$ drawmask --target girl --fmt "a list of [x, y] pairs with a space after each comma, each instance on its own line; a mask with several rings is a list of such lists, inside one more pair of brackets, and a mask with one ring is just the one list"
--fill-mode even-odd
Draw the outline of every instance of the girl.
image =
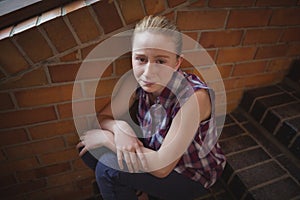
[[[80, 150], [79, 154], [88, 166], [95, 170], [96, 179], [103, 199], [119, 199], [130, 200], [137, 199], [136, 191], [142, 191], [152, 196], [164, 199], [192, 199], [206, 192], [207, 188], [211, 187], [221, 175], [225, 165], [225, 158], [218, 144], [209, 139], [218, 137], [214, 117], [214, 96], [212, 91], [194, 75], [184, 73], [179, 69], [183, 59], [181, 52], [182, 46], [182, 35], [178, 31], [176, 26], [163, 17], [147, 16], [136, 25], [132, 39], [132, 61], [133, 73], [139, 87], [137, 88], [130, 101], [130, 105], [140, 129], [140, 133], [133, 129], [134, 124], [121, 120], [120, 116], [128, 111], [128, 104], [124, 99], [122, 95], [127, 92], [126, 80], [110, 103], [99, 113], [98, 118], [101, 128], [86, 132], [77, 146]], [[97, 149], [109, 149], [100, 153], [96, 159], [88, 152]], [[112, 113], [112, 105], [114, 109]]]

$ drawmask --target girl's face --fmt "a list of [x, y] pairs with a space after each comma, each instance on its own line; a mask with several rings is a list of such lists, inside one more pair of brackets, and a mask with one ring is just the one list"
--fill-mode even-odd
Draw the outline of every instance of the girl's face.
[[157, 33], [152, 33], [145, 31], [146, 32], [136, 33], [134, 37], [133, 42], [132, 63], [134, 75], [137, 81], [142, 88], [147, 92], [151, 93], [155, 96], [159, 95], [170, 80], [173, 73], [175, 71], [178, 69], [182, 61], [182, 57], [177, 58], [175, 51], [175, 43], [173, 39], [169, 36]]

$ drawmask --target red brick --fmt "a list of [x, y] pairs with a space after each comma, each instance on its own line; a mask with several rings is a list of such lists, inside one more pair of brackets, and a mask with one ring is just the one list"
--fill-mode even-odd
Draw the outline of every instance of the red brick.
[[210, 0], [209, 2], [209, 6], [212, 7], [249, 7], [253, 5], [254, 4], [254, 0], [225, 0], [227, 1], [221, 0]]
[[27, 110], [22, 110], [10, 112], [2, 113], [0, 116], [0, 120], [1, 122], [0, 127], [2, 128], [15, 127], [25, 125], [33, 124], [35, 123], [48, 121], [57, 119], [56, 118], [56, 114], [53, 107], [46, 107], [42, 108], [39, 108]]
[[243, 81], [244, 82], [243, 78], [238, 77], [235, 77], [231, 78], [222, 80], [224, 81], [225, 90], [228, 91], [234, 89], [240, 89], [244, 87]]
[[282, 30], [282, 29], [253, 29], [251, 30], [247, 30], [243, 43], [244, 44], [248, 45], [249, 44], [260, 44], [275, 43], [278, 41], [280, 36], [281, 36]]
[[255, 59], [262, 59], [267, 58], [280, 57], [285, 56], [287, 51], [288, 47], [287, 45], [271, 45], [273, 46], [269, 46], [259, 47], [257, 53], [255, 57]]
[[207, 52], [213, 61], [216, 62], [216, 60], [217, 50], [207, 50]]
[[105, 106], [110, 102], [111, 98], [109, 97], [105, 97], [103, 98], [99, 98], [95, 100], [95, 106], [96, 112], [98, 112], [104, 108], [104, 106]]
[[52, 153], [44, 154], [40, 156], [41, 163], [44, 165], [48, 165], [58, 163], [67, 161], [74, 160], [78, 158], [78, 152], [76, 148], [75, 147], [73, 148], [61, 151], [54, 152]]
[[183, 68], [191, 67], [196, 66], [202, 66], [200, 67], [212, 65], [214, 64], [214, 60], [211, 58], [215, 56], [212, 54], [216, 53], [214, 51], [210, 51], [210, 52], [203, 49], [202, 50], [190, 52], [184, 52], [184, 60], [181, 66]]
[[280, 40], [281, 41], [285, 42], [300, 41], [300, 28], [285, 28], [285, 31]]
[[130, 24], [139, 20], [143, 18], [144, 16], [142, 5], [140, 0], [118, 0], [119, 6], [121, 10], [123, 16], [127, 24]]
[[61, 119], [64, 119], [73, 117], [72, 109], [72, 105], [71, 103], [67, 103], [65, 104], [60, 104], [57, 106], [58, 108], [59, 115]]
[[0, 90], [12, 89], [28, 87], [45, 85], [48, 83], [46, 75], [44, 70], [42, 67], [37, 69], [26, 73], [20, 76], [18, 76], [2, 84], [1, 83]]
[[81, 73], [77, 78], [79, 80], [98, 79], [102, 79], [100, 78], [111, 76], [113, 72], [113, 68], [110, 62], [111, 61], [86, 61], [80, 66], [81, 68], [82, 71], [83, 69], [84, 74]]
[[65, 82], [74, 81], [77, 73], [80, 66], [80, 63], [76, 64], [69, 64], [50, 66], [48, 67], [50, 74], [52, 82], [56, 83], [59, 82]]
[[64, 135], [76, 131], [73, 121], [60, 121], [58, 122], [50, 123], [36, 126], [28, 128], [32, 139], [34, 140], [39, 139], [41, 139], [53, 137], [61, 135]]
[[206, 32], [202, 32], [201, 35], [200, 39], [200, 43], [203, 47], [208, 48], [220, 47], [229, 46], [235, 46], [239, 44], [240, 44], [241, 38], [243, 34], [243, 31], [234, 31], [229, 30], [225, 31], [220, 31]]
[[202, 67], [198, 68], [195, 68], [189, 72], [192, 73], [196, 75], [202, 80], [206, 82], [213, 82], [222, 81], [222, 77], [218, 74], [217, 75], [215, 70], [219, 70], [218, 69], [210, 67]]
[[[72, 109], [72, 104], [70, 103], [66, 103], [68, 104], [62, 104], [58, 105], [58, 108], [59, 114], [61, 118], [70, 118], [73, 116]], [[77, 111], [83, 114], [92, 114], [93, 111], [86, 108], [90, 108], [89, 104], [93, 102], [90, 100], [86, 101], [76, 102], [74, 106], [75, 107], [80, 111]], [[103, 98], [98, 98], [95, 100], [96, 112], [102, 109], [110, 100], [110, 98], [105, 97]]]
[[174, 7], [179, 5], [187, 1], [185, 0], [168, 0], [168, 3], [169, 7]]
[[[198, 33], [197, 31], [194, 32], [183, 32], [183, 38], [187, 37], [189, 39], [194, 40], [194, 41], [197, 45]], [[185, 44], [182, 45], [185, 46]]]
[[76, 108], [78, 114], [79, 113], [80, 113], [84, 115], [93, 114], [94, 108], [95, 107], [91, 106], [94, 102], [94, 100], [85, 100], [83, 101], [73, 102], [73, 107]]
[[[101, 97], [109, 95], [111, 95], [115, 85], [117, 83], [118, 79], [106, 79], [108, 80], [93, 81], [87, 82], [84, 84], [84, 88], [86, 96], [87, 97]], [[95, 88], [96, 85], [96, 94], [94, 93], [93, 92], [92, 88]]]
[[21, 171], [16, 173], [17, 178], [22, 182], [39, 179], [45, 177], [52, 176], [60, 173], [64, 173], [71, 170], [71, 167], [69, 163], [57, 163], [59, 164], [54, 164], [50, 166], [46, 166], [31, 170], [25, 171]]
[[271, 16], [272, 10], [268, 9], [244, 9], [242, 10], [232, 10], [229, 16], [227, 26], [229, 28], [233, 28], [250, 27], [265, 26], [268, 24], [270, 16]]
[[0, 134], [0, 146], [10, 145], [15, 144], [22, 143], [28, 141], [29, 139], [27, 135], [27, 134], [24, 129], [15, 129], [17, 130], [1, 131]]
[[231, 90], [226, 92], [227, 103], [232, 102], [239, 102], [241, 99], [243, 95], [244, 90], [243, 89], [240, 89], [236, 90]]
[[233, 65], [220, 65], [222, 66], [218, 66], [218, 69], [220, 74], [222, 78], [226, 78], [230, 76], [231, 76], [232, 71], [233, 69]]
[[192, 3], [189, 7], [193, 8], [198, 7], [202, 7], [206, 6], [207, 2], [206, 0], [197, 0], [196, 2]]
[[206, 11], [181, 11], [177, 13], [177, 24], [180, 30], [196, 30], [211, 29], [222, 28], [224, 27], [225, 19], [227, 15], [227, 11], [219, 10], [215, 11], [215, 10], [210, 11], [204, 10]]
[[87, 56], [92, 52], [93, 52], [93, 50], [102, 42], [95, 44], [93, 44], [82, 49], [81, 48], [81, 53], [82, 59], [86, 59]]
[[256, 6], [283, 6], [295, 5], [297, 4], [297, 0], [283, 0], [285, 1], [279, 0], [257, 0], [256, 2]]
[[94, 175], [93, 171], [89, 169], [85, 169], [83, 170], [77, 170], [73, 172], [66, 173], [59, 175], [48, 177], [48, 184], [50, 187], [63, 185], [67, 184], [71, 184], [72, 183], [80, 180], [85, 179], [88, 177], [93, 177]]
[[256, 47], [238, 47], [236, 48], [228, 48], [220, 49], [218, 53], [217, 62], [218, 63], [229, 63], [234, 62], [245, 61], [253, 59], [254, 55], [256, 51]]
[[117, 75], [122, 75], [126, 73], [128, 71], [132, 69], [131, 57], [126, 57], [128, 58], [121, 58], [115, 61], [116, 76]]
[[105, 33], [108, 33], [118, 29], [122, 27], [123, 25], [117, 10], [113, 2], [111, 1], [106, 0], [102, 0], [92, 5], [93, 8], [98, 18], [98, 20]]
[[290, 65], [292, 62], [292, 60], [291, 59], [283, 58], [281, 59], [277, 59], [270, 61], [269, 66], [268, 64], [267, 71], [270, 72], [276, 72], [283, 71], [289, 69]]
[[69, 84], [71, 85], [66, 85], [50, 87], [34, 89], [21, 91], [15, 93], [16, 98], [19, 106], [24, 107], [40, 105], [44, 105], [48, 104], [55, 103], [72, 100], [72, 94], [74, 88], [76, 90], [76, 94], [75, 99], [79, 98], [82, 96], [80, 91], [80, 87], [79, 85], [75, 85], [73, 89], [73, 84]]
[[248, 77], [244, 79], [244, 85], [247, 87], [259, 87], [266, 85], [270, 85], [281, 82], [285, 74], [281, 73], [269, 73], [258, 75], [253, 75]]
[[64, 142], [62, 138], [55, 138], [53, 139], [45, 140], [31, 143], [25, 144], [9, 147], [6, 150], [7, 154], [11, 159], [18, 158], [22, 158], [45, 153], [57, 151], [64, 148]]
[[88, 168], [85, 164], [81, 158], [74, 160], [72, 163], [74, 169], [77, 170], [87, 169]]
[[[52, 56], [53, 56], [53, 54], [52, 50], [45, 39], [37, 29], [38, 28], [33, 28], [29, 30], [27, 30], [17, 35], [16, 39], [18, 44], [20, 45], [25, 52], [30, 58], [33, 62], [38, 62], [46, 59]], [[43, 49], [42, 51], [40, 50]]]
[[194, 49], [198, 44], [199, 46], [198, 37], [198, 32], [194, 31], [196, 32], [183, 32], [182, 36], [183, 38], [183, 42], [182, 51]]
[[267, 61], [258, 61], [260, 62], [256, 62], [246, 63], [236, 64], [236, 66], [234, 68], [232, 76], [243, 76], [247, 75], [263, 73], [265, 70], [267, 65]]
[[67, 134], [64, 136], [65, 138], [66, 143], [67, 147], [75, 147], [78, 143], [79, 139], [79, 135], [77, 133], [73, 133], [71, 134]]
[[153, 15], [161, 12], [164, 11], [165, 7], [165, 1], [163, 0], [143, 0], [144, 2], [145, 7], [146, 11], [147, 14], [149, 15]]
[[7, 93], [0, 93], [0, 100], [1, 98], [0, 105], [0, 110], [6, 110], [14, 108], [14, 105], [9, 94]]
[[213, 59], [215, 55], [213, 55], [217, 52], [213, 51], [208, 51], [206, 52], [201, 53], [193, 52], [189, 52], [184, 54], [184, 58], [181, 64], [180, 68], [186, 71], [189, 71], [189, 68], [193, 68], [196, 66], [205, 66], [214, 65], [214, 61]]
[[80, 59], [80, 55], [79, 50], [77, 50], [73, 52], [68, 54], [61, 57], [60, 56], [60, 61], [79, 61]]
[[180, 67], [182, 69], [186, 68], [190, 68], [194, 66], [193, 65], [185, 59], [183, 59], [183, 60]]
[[281, 8], [283, 9], [278, 9], [273, 11], [273, 14], [270, 23], [270, 25], [280, 25], [284, 26], [291, 25], [296, 25], [300, 24], [300, 8]]
[[52, 43], [60, 53], [66, 50], [76, 46], [77, 44], [71, 32], [65, 23], [62, 17], [60, 17], [43, 24], [42, 26], [45, 30], [48, 36]]
[[289, 56], [299, 56], [300, 54], [300, 44], [298, 43], [294, 43], [296, 44], [290, 44], [288, 49], [287, 54]]
[[14, 173], [17, 171], [22, 171], [29, 170], [35, 168], [39, 166], [38, 160], [34, 157], [30, 157], [32, 158], [20, 159], [13, 161], [8, 161], [0, 165], [1, 173], [4, 174]]
[[175, 21], [175, 13], [173, 12], [169, 12], [169, 13], [162, 15], [165, 17], [169, 20], [171, 21]]
[[97, 27], [97, 26], [87, 7], [85, 7], [72, 12], [67, 14], [67, 16], [81, 42], [84, 43], [95, 39], [99, 37], [100, 37], [101, 34]]
[[29, 65], [25, 59], [19, 51], [10, 40], [11, 39], [5, 39], [0, 41], [0, 52], [1, 50], [0, 59], [0, 64], [3, 69], [9, 74], [13, 74], [24, 70], [29, 68]]
[[38, 190], [42, 188], [45, 188], [47, 183], [45, 179], [41, 179], [37, 180], [34, 180], [23, 183], [21, 183], [17, 185], [6, 188], [1, 190], [1, 196], [5, 199], [9, 197], [26, 193], [32, 192], [36, 190]]

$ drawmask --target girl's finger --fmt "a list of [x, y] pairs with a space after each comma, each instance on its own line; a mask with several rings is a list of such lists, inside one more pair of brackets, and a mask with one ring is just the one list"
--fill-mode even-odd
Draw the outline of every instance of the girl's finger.
[[80, 157], [84, 155], [88, 150], [85, 146], [80, 152], [79, 155]]
[[82, 140], [81, 142], [79, 142], [76, 146], [77, 150], [78, 149], [85, 146]]
[[130, 156], [128, 151], [124, 150], [122, 151], [123, 153], [125, 162], [130, 173], [131, 172], [132, 174], [133, 170], [133, 169]]
[[124, 168], [123, 163], [123, 154], [121, 150], [117, 148], [117, 158], [118, 164], [121, 170], [125, 169]]
[[136, 148], [136, 153], [139, 160], [141, 164], [144, 171], [147, 171], [148, 169], [148, 167], [146, 159], [144, 154], [141, 149], [142, 148]]
[[139, 170], [139, 165], [137, 160], [137, 156], [135, 152], [129, 152], [129, 154], [131, 161], [132, 167], [134, 172], [138, 172]]

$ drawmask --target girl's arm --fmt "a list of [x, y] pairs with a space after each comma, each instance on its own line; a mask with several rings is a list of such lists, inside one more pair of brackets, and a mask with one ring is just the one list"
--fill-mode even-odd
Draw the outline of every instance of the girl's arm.
[[[132, 74], [131, 77], [127, 77], [117, 85], [117, 91], [113, 96], [112, 101], [107, 105], [99, 112], [97, 116], [100, 127], [101, 130], [105, 130], [110, 132], [113, 135], [108, 138], [114, 141], [108, 140], [110, 141], [105, 140], [106, 146], [116, 152], [120, 168], [123, 168], [123, 158], [126, 163], [128, 168], [130, 172], [135, 172], [139, 171], [139, 165], [141, 164], [143, 168], [147, 168], [147, 164], [145, 162], [144, 155], [142, 154], [141, 147], [143, 145], [137, 137], [134, 131], [131, 127], [127, 122], [122, 120], [118, 120], [118, 118], [126, 113], [134, 102], [134, 94], [137, 84]], [[96, 133], [92, 137], [96, 139]], [[138, 154], [133, 154], [129, 152], [140, 153]], [[98, 131], [94, 131], [93, 133]]]
[[167, 134], [159, 150], [155, 151], [142, 147], [143, 152], [148, 166], [148, 171], [155, 176], [160, 177], [165, 177], [174, 169], [180, 158], [186, 150], [192, 141], [199, 126], [199, 123], [209, 117], [211, 113], [211, 104], [209, 96], [206, 90], [201, 89], [194, 93], [178, 112], [175, 117]]

